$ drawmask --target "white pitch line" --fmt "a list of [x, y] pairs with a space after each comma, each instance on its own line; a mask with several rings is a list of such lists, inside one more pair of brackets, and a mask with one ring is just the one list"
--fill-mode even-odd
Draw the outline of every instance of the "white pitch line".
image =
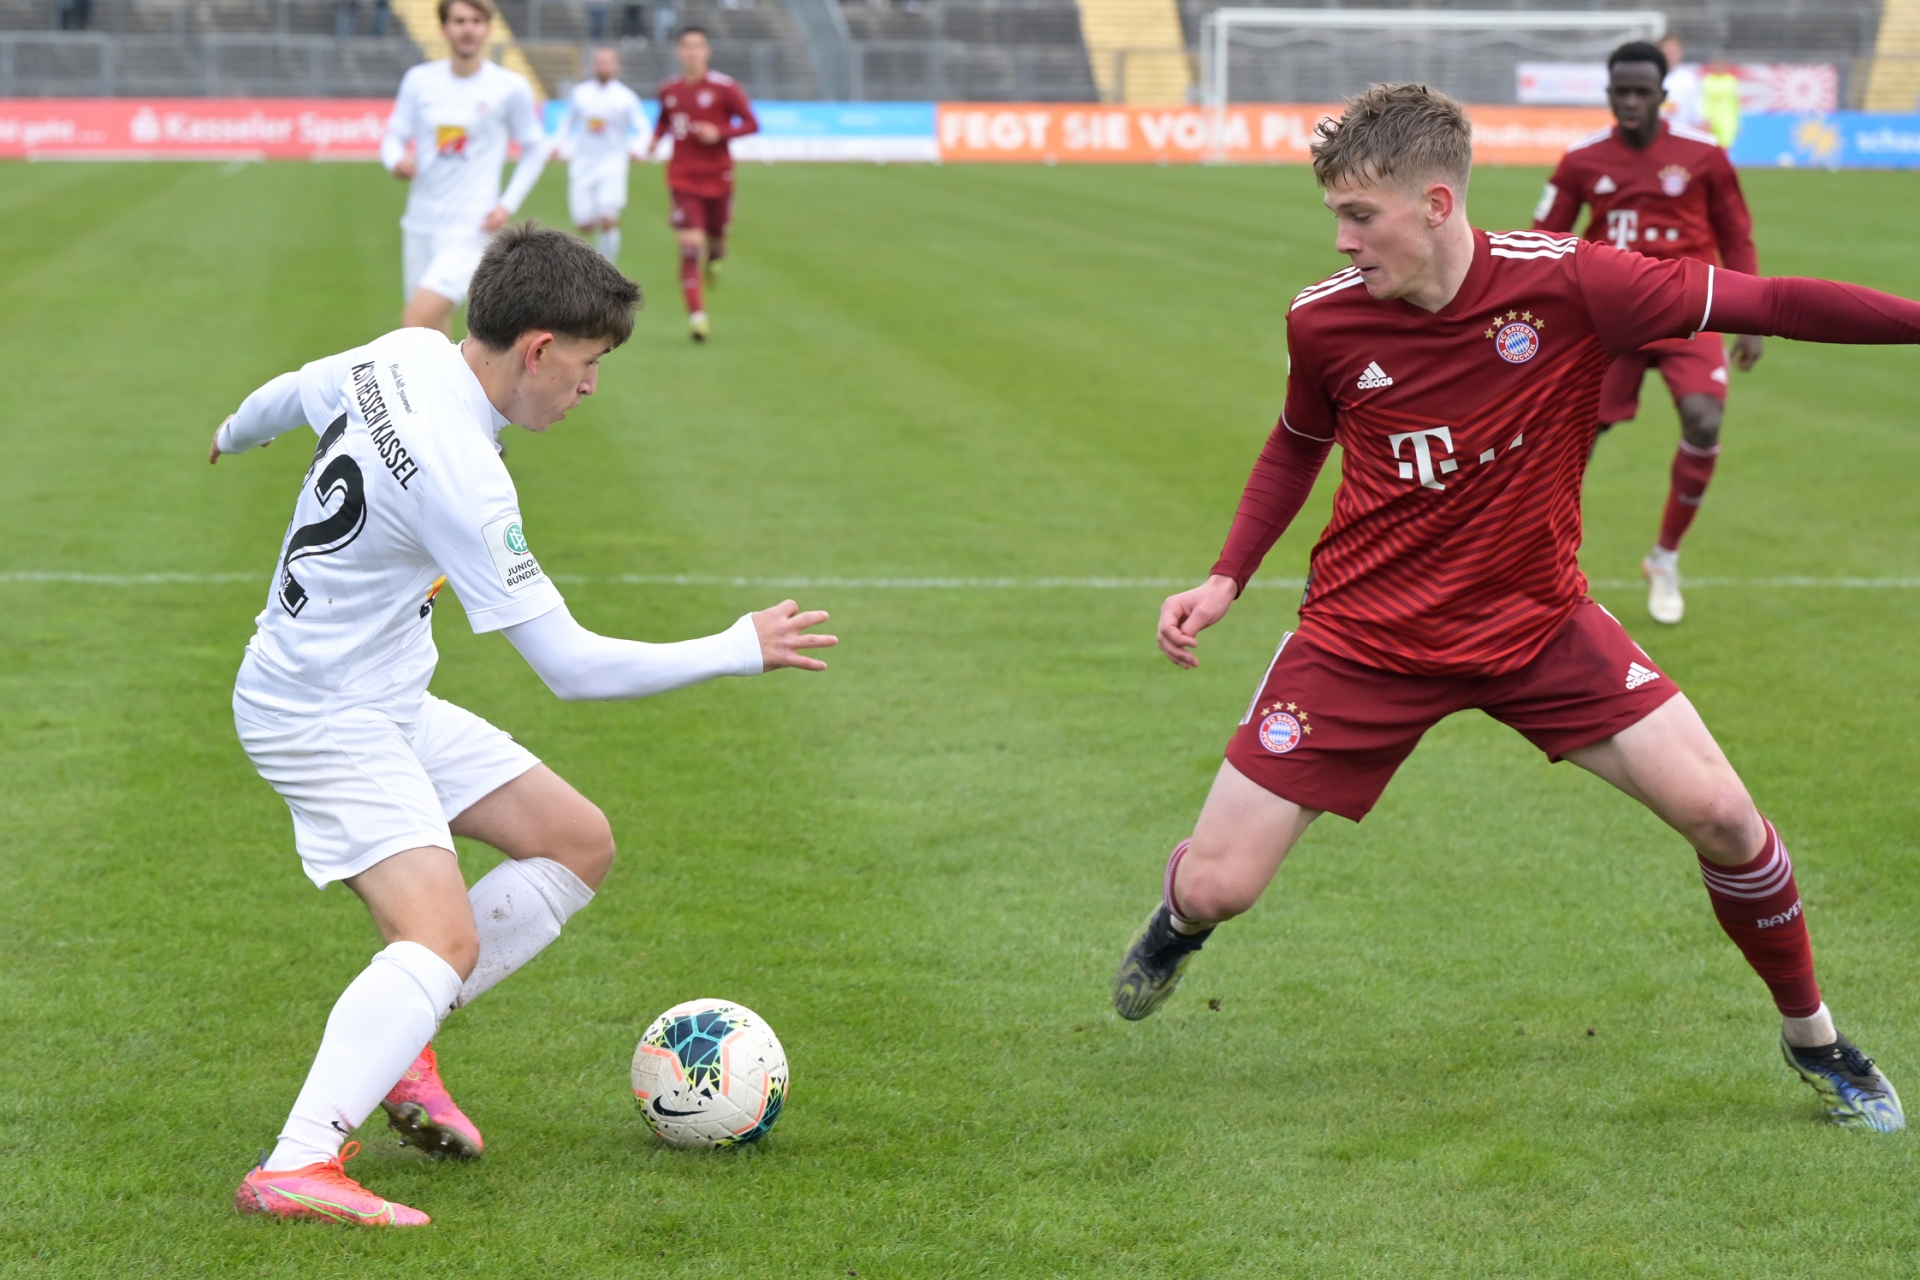
[[[1064, 577], [896, 577], [664, 575], [619, 574], [615, 575], [554, 575], [554, 581], [569, 585], [621, 585], [803, 589], [960, 590], [1078, 589], [1103, 590], [1176, 590], [1198, 584], [1195, 578]], [[194, 585], [264, 582], [268, 575], [252, 572], [198, 573], [181, 572], [101, 573], [58, 571], [0, 572], [0, 583], [64, 583], [101, 586]], [[1686, 588], [1920, 590], [1920, 577], [1829, 577], [1783, 576], [1754, 578], [1708, 577], [1684, 579]], [[1260, 577], [1249, 584], [1250, 589], [1301, 590], [1305, 579]], [[1593, 579], [1589, 586], [1601, 590], [1639, 589], [1644, 584], [1638, 579]]]

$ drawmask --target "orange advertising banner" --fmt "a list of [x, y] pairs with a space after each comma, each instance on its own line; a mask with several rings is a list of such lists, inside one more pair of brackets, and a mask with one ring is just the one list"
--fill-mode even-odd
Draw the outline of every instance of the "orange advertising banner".
[[[1338, 106], [1296, 105], [1235, 105], [1220, 113], [1211, 108], [1037, 104], [939, 104], [936, 123], [939, 152], [943, 161], [1163, 163], [1193, 163], [1220, 160], [1237, 163], [1307, 163], [1315, 128], [1322, 119], [1339, 114]], [[1552, 164], [1576, 140], [1612, 123], [1605, 108], [1476, 106], [1468, 108], [1474, 126], [1476, 162], [1494, 164]]]

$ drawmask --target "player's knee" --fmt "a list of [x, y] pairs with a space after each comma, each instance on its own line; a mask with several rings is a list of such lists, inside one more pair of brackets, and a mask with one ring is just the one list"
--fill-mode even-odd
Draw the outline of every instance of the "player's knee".
[[1238, 872], [1235, 861], [1228, 859], [1195, 859], [1190, 851], [1181, 868], [1176, 892], [1179, 912], [1188, 919], [1212, 922], [1222, 921], [1244, 913], [1252, 907], [1264, 889], [1264, 883]]
[[597, 888], [609, 872], [615, 857], [615, 843], [610, 823], [602, 810], [591, 802], [582, 799], [583, 811], [570, 834], [567, 863], [576, 875], [591, 888]]
[[464, 929], [453, 925], [425, 944], [432, 951], [454, 969], [463, 982], [471, 975], [479, 956], [479, 939], [470, 919]]
[[1686, 833], [1691, 843], [1709, 860], [1724, 865], [1737, 865], [1752, 860], [1764, 838], [1763, 826], [1751, 798], [1737, 779], [1729, 779], [1700, 801], [1694, 811]]
[[1684, 398], [1679, 407], [1683, 439], [1691, 446], [1701, 449], [1710, 449], [1717, 446], [1723, 414], [1723, 406], [1711, 396], [1697, 395]]

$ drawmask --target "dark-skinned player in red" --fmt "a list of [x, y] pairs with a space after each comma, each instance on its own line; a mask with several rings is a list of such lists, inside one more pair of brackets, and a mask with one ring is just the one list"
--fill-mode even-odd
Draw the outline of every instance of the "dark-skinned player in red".
[[670, 220], [678, 239], [681, 286], [689, 314], [689, 334], [695, 342], [705, 342], [711, 332], [701, 287], [716, 284], [732, 214], [733, 166], [729, 140], [756, 132], [759, 128], [745, 93], [733, 78], [710, 69], [711, 47], [705, 30], [692, 26], [681, 31], [675, 47], [682, 74], [663, 83], [658, 90], [660, 109], [648, 154], [669, 134], [674, 140], [666, 175], [671, 201]]
[[1255, 466], [1212, 576], [1163, 603], [1158, 640], [1168, 659], [1190, 669], [1202, 630], [1221, 621], [1304, 502], [1336, 441], [1343, 456], [1331, 521], [1314, 548], [1299, 621], [1260, 678], [1191, 834], [1168, 855], [1160, 902], [1129, 946], [1113, 983], [1115, 1009], [1129, 1020], [1147, 1016], [1173, 992], [1183, 968], [1220, 922], [1247, 911], [1263, 894], [1290, 850], [1324, 811], [1362, 820], [1427, 729], [1456, 710], [1479, 709], [1643, 804], [1692, 845], [1715, 917], [1773, 996], [1786, 1063], [1821, 1095], [1833, 1123], [1888, 1133], [1906, 1124], [1887, 1076], [1838, 1031], [1822, 995], [1790, 856], [1688, 699], [1588, 592], [1579, 567], [1581, 482], [1597, 431], [1599, 394], [1611, 363], [1654, 342], [1725, 330], [1830, 342], [1920, 344], [1920, 304], [1853, 285], [1791, 278], [1761, 279], [1689, 258], [1661, 260], [1597, 243], [1531, 231], [1488, 234], [1470, 226], [1465, 208], [1473, 145], [1465, 110], [1425, 85], [1376, 85], [1319, 128], [1312, 163], [1350, 266], [1295, 296], [1286, 318], [1289, 362], [1284, 409]]
[[[1571, 232], [1583, 203], [1592, 210], [1583, 238], [1661, 259], [1691, 258], [1750, 275], [1759, 274], [1749, 212], [1729, 158], [1712, 134], [1664, 121], [1660, 113], [1668, 67], [1664, 51], [1651, 43], [1631, 42], [1615, 50], [1609, 58], [1609, 102], [1618, 125], [1571, 146], [1556, 168], [1535, 211], [1535, 230]], [[1705, 333], [1658, 343], [1616, 359], [1603, 385], [1598, 414], [1601, 431], [1637, 415], [1640, 388], [1648, 366], [1658, 367], [1673, 397], [1682, 427], [1658, 538], [1642, 565], [1652, 619], [1676, 625], [1685, 613], [1678, 566], [1680, 542], [1700, 506], [1715, 467], [1728, 380], [1728, 360], [1721, 333]], [[1762, 337], [1751, 334], [1737, 336], [1731, 357], [1736, 368], [1748, 370], [1762, 357]]]

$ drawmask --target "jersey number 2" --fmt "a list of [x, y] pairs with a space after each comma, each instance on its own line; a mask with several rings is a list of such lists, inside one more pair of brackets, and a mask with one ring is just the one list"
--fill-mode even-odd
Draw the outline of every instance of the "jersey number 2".
[[[291, 570], [296, 560], [335, 553], [355, 541], [364, 527], [366, 511], [362, 470], [351, 456], [343, 453], [324, 468], [314, 486], [314, 495], [323, 508], [336, 496], [340, 498], [340, 509], [320, 520], [300, 527], [290, 534], [282, 566], [279, 599], [291, 616], [298, 617], [310, 597]], [[314, 467], [345, 433], [346, 417], [343, 413], [324, 433], [316, 451]]]

